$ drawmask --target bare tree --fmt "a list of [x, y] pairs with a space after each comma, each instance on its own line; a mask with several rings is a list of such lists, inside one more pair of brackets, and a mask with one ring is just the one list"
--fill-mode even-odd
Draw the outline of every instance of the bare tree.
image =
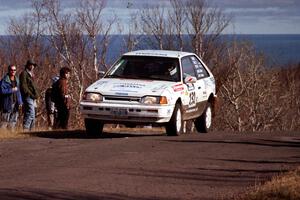
[[[264, 56], [256, 53], [252, 45], [245, 43], [238, 43], [234, 42], [233, 45], [228, 48], [226, 57], [227, 61], [223, 62], [224, 68], [228, 70], [228, 73], [221, 74], [214, 74], [218, 77], [226, 76], [219, 85], [219, 97], [221, 100], [221, 108], [217, 114], [216, 123], [219, 129], [226, 129], [236, 131], [260, 131], [281, 130], [285, 129], [289, 130], [293, 130], [297, 122], [293, 116], [297, 116], [297, 112], [294, 108], [298, 105], [296, 92], [297, 90], [295, 86], [296, 82], [293, 73], [287, 75], [289, 81], [287, 81], [291, 87], [283, 88], [283, 82], [280, 78], [283, 73], [279, 73], [273, 70], [266, 68], [264, 62]], [[294, 106], [289, 107], [290, 104]]]
[[[226, 74], [226, 79], [222, 83], [220, 91], [221, 98], [223, 101], [223, 106], [233, 111], [230, 112], [225, 112], [221, 114], [223, 120], [219, 120], [224, 122], [223, 126], [229, 127], [230, 129], [235, 130], [242, 131], [242, 119], [240, 114], [241, 110], [241, 96], [245, 93], [246, 89], [246, 84], [241, 74], [240, 63], [242, 60], [244, 54], [240, 51], [245, 49], [238, 48], [236, 44], [234, 44], [231, 49], [230, 47], [227, 52], [228, 64], [225, 69], [230, 69], [230, 73]], [[230, 113], [230, 117], [226, 116]], [[222, 112], [223, 109], [219, 111]]]
[[87, 32], [92, 41], [93, 55], [93, 63], [95, 75], [95, 79], [97, 79], [98, 71], [98, 64], [97, 57], [98, 53], [97, 42], [97, 37], [100, 31], [102, 24], [98, 22], [100, 22], [101, 13], [102, 13], [105, 6], [105, 1], [89, 0], [85, 0], [80, 2], [80, 8], [77, 10], [79, 22]]
[[231, 20], [231, 16], [225, 14], [222, 10], [217, 7], [213, 7], [208, 4], [206, 0], [189, 0], [185, 1], [175, 0], [169, 0], [170, 6], [166, 6], [162, 5], [154, 7], [148, 7], [142, 10], [141, 9], [139, 21], [149, 46], [156, 49], [171, 49], [175, 50], [188, 51], [192, 50], [206, 61], [211, 60], [215, 60], [215, 64], [223, 50], [226, 49], [223, 43], [220, 39], [221, 34], [229, 24]]
[[278, 68], [276, 73], [278, 77], [277, 97], [277, 104], [281, 103], [283, 111], [280, 117], [280, 123], [276, 123], [280, 126], [280, 130], [299, 130], [300, 126], [300, 119], [299, 121], [300, 113], [300, 65], [292, 65], [285, 68], [279, 69]]
[[[80, 8], [73, 13], [68, 13], [64, 12], [60, 4], [60, 0], [44, 0], [43, 2], [44, 14], [50, 41], [56, 52], [59, 56], [56, 62], [60, 66], [66, 65], [72, 69], [72, 83], [71, 87], [73, 91], [72, 96], [75, 109], [76, 120], [80, 118], [79, 107], [79, 103], [85, 88], [93, 81], [98, 78], [99, 65], [107, 69], [106, 58], [111, 30], [116, 20], [116, 16], [105, 22], [102, 16], [103, 9], [105, 8], [105, 0], [85, 0], [81, 2]], [[92, 52], [91, 50], [90, 46], [92, 46]]]
[[209, 60], [214, 48], [215, 48], [216, 42], [220, 35], [229, 24], [231, 20], [231, 17], [223, 13], [219, 8], [215, 7], [209, 7], [206, 0], [187, 0], [186, 7], [186, 12], [187, 18], [189, 23], [187, 27], [188, 31], [188, 34], [191, 38], [191, 45], [195, 53], [200, 56], [205, 60]]
[[[182, 0], [170, 0], [171, 6], [172, 9], [170, 9], [168, 15], [169, 21], [169, 25], [170, 27], [168, 33], [169, 31], [169, 39], [170, 39], [172, 43], [177, 43], [173, 46], [175, 46], [174, 50], [175, 49], [182, 51], [184, 50], [185, 43], [184, 40], [184, 36], [185, 32], [184, 31], [184, 25], [187, 19], [185, 11], [185, 6]], [[174, 34], [175, 36], [175, 38], [170, 36]]]
[[[35, 24], [32, 19], [32, 16], [28, 15], [26, 15], [21, 19], [19, 20], [11, 19], [8, 29], [9, 34], [14, 36], [15, 41], [10, 44], [14, 47], [14, 51], [16, 50], [15, 49], [19, 49], [18, 53], [21, 53], [17, 56], [20, 58], [32, 58], [36, 57], [35, 53], [38, 53], [37, 49], [36, 41], [37, 39], [34, 34], [34, 28]], [[16, 58], [10, 56], [10, 60], [16, 62]], [[16, 56], [14, 52], [10, 52], [13, 54]]]
[[59, 0], [44, 0], [42, 6], [43, 4], [43, 14], [47, 30], [48, 36], [46, 37], [49, 41], [51, 45], [52, 52], [55, 52], [56, 55], [54, 60], [52, 60], [52, 65], [56, 66], [57, 72], [60, 67], [67, 66], [72, 69], [72, 76], [71, 87], [72, 93], [71, 95], [73, 104], [76, 111], [75, 113], [76, 121], [80, 118], [79, 109], [79, 101], [83, 93], [85, 87], [83, 83], [85, 78], [84, 76], [84, 72], [86, 64], [85, 55], [87, 48], [87, 43], [80, 28], [73, 15], [69, 13], [64, 13], [61, 7]]
[[43, 94], [45, 90], [44, 86], [50, 85], [49, 84], [50, 77], [53, 75], [52, 66], [48, 65], [51, 56], [51, 52], [48, 45], [45, 41], [45, 30], [43, 26], [44, 20], [43, 22], [42, 8], [43, 6], [41, 2], [35, 1], [31, 1], [33, 11], [30, 13], [28, 13], [19, 19], [11, 19], [10, 23], [8, 27], [8, 32], [10, 36], [5, 42], [6, 49], [6, 58], [9, 64], [15, 64], [22, 67], [18, 67], [19, 71], [21, 70], [27, 59], [34, 59], [34, 61], [38, 63], [38, 67], [35, 70], [37, 74], [41, 74], [42, 71], [43, 76], [36, 76], [36, 81], [39, 86], [40, 93], [40, 97], [37, 112], [38, 119], [37, 124], [42, 124], [46, 121], [44, 115]]
[[[36, 60], [41, 67], [36, 70], [46, 72], [43, 77], [37, 77], [37, 81], [40, 86], [42, 97], [43, 93], [46, 89], [45, 87], [50, 85], [50, 77], [57, 73], [62, 66], [69, 66], [72, 70], [72, 78], [71, 85], [73, 104], [76, 111], [74, 115], [77, 120], [73, 120], [76, 124], [80, 119], [79, 106], [79, 102], [82, 96], [84, 90], [91, 82], [95, 80], [100, 65], [106, 67], [106, 56], [109, 44], [110, 33], [115, 22], [116, 18], [108, 20], [103, 19], [101, 15], [105, 5], [105, 0], [86, 0], [81, 3], [81, 7], [73, 13], [65, 12], [62, 7], [60, 0], [31, 0], [33, 12], [26, 15], [20, 20], [12, 19], [9, 28], [9, 33], [14, 36], [13, 40], [8, 40], [0, 45], [6, 45], [10, 51], [6, 51], [10, 61], [16, 64], [23, 65], [28, 58], [32, 58]], [[40, 113], [41, 118], [44, 118], [42, 109]], [[99, 50], [99, 46], [103, 48]], [[93, 48], [88, 48], [92, 45]]]
[[[92, 57], [94, 70], [93, 74], [95, 75], [94, 80], [98, 78], [99, 68], [99, 64], [107, 70], [106, 60], [106, 56], [111, 35], [110, 35], [113, 26], [116, 22], [117, 18], [114, 16], [108, 20], [103, 18], [103, 11], [106, 5], [106, 0], [82, 0], [80, 6], [80, 7], [77, 11], [78, 21], [79, 23], [87, 33], [92, 43], [93, 55]], [[96, 58], [100, 55], [100, 61]], [[100, 44], [100, 52], [98, 49]]]
[[140, 25], [145, 36], [149, 46], [156, 49], [165, 49], [164, 46], [164, 38], [166, 34], [166, 22], [165, 17], [166, 13], [165, 12], [165, 8], [162, 6], [156, 6], [154, 7], [149, 7], [142, 10], [141, 9], [140, 18]]
[[[125, 26], [128, 27], [128, 31], [127, 29], [123, 38], [123, 42], [125, 45], [125, 49], [122, 49], [120, 53], [124, 53], [126, 51], [132, 51], [137, 48], [138, 48], [139, 45], [142, 37], [141, 30], [139, 26], [138, 19], [138, 13], [132, 13], [130, 17], [130, 20], [128, 26], [126, 23]], [[124, 32], [124, 26], [120, 24], [119, 25], [119, 31], [120, 33]]]

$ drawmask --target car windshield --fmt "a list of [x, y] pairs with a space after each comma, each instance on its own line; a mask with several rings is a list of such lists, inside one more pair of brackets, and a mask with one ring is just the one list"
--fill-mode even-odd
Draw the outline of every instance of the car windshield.
[[178, 59], [174, 58], [142, 56], [123, 56], [110, 70], [105, 77], [108, 78], [125, 78], [136, 79], [157, 80], [172, 81], [176, 82], [180, 81], [180, 72], [179, 68]]

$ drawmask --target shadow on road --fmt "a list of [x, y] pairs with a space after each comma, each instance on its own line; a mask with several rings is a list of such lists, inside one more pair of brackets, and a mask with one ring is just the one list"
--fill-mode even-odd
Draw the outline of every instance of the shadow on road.
[[300, 142], [296, 141], [287, 141], [275, 140], [271, 140], [257, 139], [257, 141], [241, 141], [235, 140], [237, 141], [231, 140], [210, 140], [212, 141], [206, 140], [166, 140], [164, 141], [183, 143], [202, 143], [221, 144], [233, 144], [252, 145], [260, 146], [277, 147], [292, 147], [292, 148], [296, 147], [300, 147]]
[[143, 177], [152, 178], [157, 178], [161, 179], [166, 183], [171, 183], [175, 180], [181, 180], [181, 184], [191, 185], [196, 184], [200, 185], [204, 184], [207, 186], [215, 187], [217, 186], [224, 187], [224, 183], [227, 186], [240, 187], [244, 187], [251, 183], [263, 181], [267, 180], [270, 176], [284, 172], [288, 170], [270, 170], [236, 169], [231, 169], [203, 168], [199, 168], [188, 171], [174, 170], [166, 170], [158, 169], [160, 170], [142, 169], [132, 169], [128, 168], [123, 172], [118, 173], [121, 175], [125, 174], [131, 176]]
[[105, 139], [118, 138], [135, 137], [139, 137], [158, 136], [162, 136], [162, 134], [158, 133], [150, 133], [144, 134], [121, 132], [104, 132], [98, 136], [92, 137], [87, 135], [85, 131], [83, 130], [60, 130], [56, 131], [43, 131], [33, 132], [23, 133], [34, 137], [50, 138], [55, 139]]
[[[88, 200], [145, 200], [156, 199], [153, 197], [135, 197], [126, 195], [118, 194], [99, 194], [101, 195], [82, 193], [76, 192], [62, 191], [54, 190], [30, 189], [26, 188], [6, 189], [1, 189], [0, 187], [0, 194], [1, 200], [18, 200], [23, 199], [32, 200], [36, 200], [40, 199], [45, 200], [58, 200], [56, 199], [65, 200], [77, 200], [81, 199]], [[169, 199], [164, 198], [161, 200], [174, 200], [176, 199], [167, 198]]]
[[264, 164], [300, 164], [300, 161], [289, 161], [285, 159], [283, 160], [253, 160], [237, 159], [214, 159], [212, 160], [226, 161], [230, 162], [247, 163]]

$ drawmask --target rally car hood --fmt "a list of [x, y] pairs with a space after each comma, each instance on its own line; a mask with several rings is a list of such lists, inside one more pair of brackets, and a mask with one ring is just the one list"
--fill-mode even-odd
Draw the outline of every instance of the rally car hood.
[[104, 78], [97, 81], [86, 89], [87, 92], [97, 92], [102, 94], [103, 95], [109, 95], [130, 96], [134, 96], [141, 97], [147, 95], [162, 95], [163, 92], [169, 88], [172, 89], [173, 86], [176, 85], [176, 82], [163, 81], [149, 80], [124, 79], [113, 78]]

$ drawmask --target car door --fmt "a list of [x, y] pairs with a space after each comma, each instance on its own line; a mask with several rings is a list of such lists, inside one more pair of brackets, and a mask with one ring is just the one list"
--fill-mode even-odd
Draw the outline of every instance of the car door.
[[[183, 101], [184, 107], [183, 105], [184, 113], [184, 118], [187, 119], [193, 118], [197, 113], [198, 111], [197, 102], [199, 98], [198, 89], [199, 86], [197, 82], [193, 83], [188, 83], [184, 82], [185, 92], [183, 99]], [[184, 81], [185, 79], [185, 78], [190, 76], [195, 77], [196, 77], [196, 73], [195, 68], [190, 58], [191, 57], [186, 56], [188, 57], [184, 57], [181, 59], [182, 73]]]
[[[182, 59], [182, 64], [183, 76], [189, 75], [197, 78], [197, 81], [190, 86], [191, 85], [190, 84], [186, 84], [188, 88], [189, 94], [190, 103], [189, 104], [189, 109], [187, 109], [187, 112], [194, 113], [189, 117], [193, 117], [201, 115], [204, 110], [205, 109], [208, 97], [205, 79], [209, 77], [209, 75], [207, 71], [199, 59], [195, 56], [187, 56]], [[189, 87], [193, 88], [189, 90]]]
[[208, 97], [207, 88], [206, 81], [209, 77], [209, 74], [205, 68], [200, 60], [195, 56], [192, 56], [190, 57], [194, 66], [196, 74], [197, 81], [199, 98], [197, 102], [200, 102], [207, 101]]

